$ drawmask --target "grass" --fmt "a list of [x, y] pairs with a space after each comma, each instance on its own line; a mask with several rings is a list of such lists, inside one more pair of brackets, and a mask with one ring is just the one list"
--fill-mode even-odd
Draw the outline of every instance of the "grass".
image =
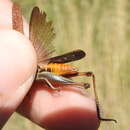
[[[27, 19], [34, 4], [45, 10], [48, 14], [48, 18], [53, 20], [56, 30], [57, 36], [54, 42], [55, 46], [57, 50], [57, 54], [70, 51], [78, 48], [82, 49], [87, 52], [87, 57], [81, 61], [80, 67], [77, 61], [75, 64], [83, 71], [92, 71], [96, 74], [97, 92], [98, 92], [102, 108], [104, 112], [103, 115], [114, 118], [118, 120], [118, 124], [108, 123], [107, 122], [101, 123], [99, 130], [123, 130], [130, 129], [129, 120], [130, 105], [128, 101], [130, 98], [129, 90], [130, 92], [130, 62], [129, 58], [130, 54], [129, 49], [130, 51], [130, 7], [129, 0], [111, 0], [107, 1], [103, 0], [57, 0], [25, 0], [19, 1], [17, 0], [22, 7], [24, 13]], [[4, 130], [11, 130], [9, 129], [18, 130], [16, 129], [22, 130], [23, 128], [29, 130], [40, 130], [40, 128], [29, 121], [18, 115], [14, 114], [5, 127]]]

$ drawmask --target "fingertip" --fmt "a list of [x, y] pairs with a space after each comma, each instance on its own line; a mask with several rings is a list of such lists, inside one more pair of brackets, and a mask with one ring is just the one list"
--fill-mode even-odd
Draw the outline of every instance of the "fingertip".
[[95, 100], [89, 97], [78, 88], [75, 89], [74, 87], [70, 88], [63, 88], [62, 87], [60, 91], [55, 91], [49, 88], [45, 85], [41, 85], [40, 83], [35, 83], [24, 100], [23, 102], [17, 110], [20, 113], [24, 116], [28, 118], [42, 127], [47, 129], [50, 130], [73, 130], [71, 129], [80, 130], [96, 130], [99, 126], [100, 122], [97, 116], [97, 112], [96, 107]]
[[[11, 30], [12, 28], [12, 7], [13, 5], [11, 0], [1, 0], [0, 5], [0, 13], [1, 11], [0, 20], [0, 70], [0, 74], [1, 72], [0, 79], [0, 130], [10, 116], [15, 110], [21, 102], [27, 93], [30, 88], [35, 76], [35, 73], [37, 68], [37, 64], [35, 51], [32, 45], [28, 39], [24, 36], [18, 32]], [[26, 36], [28, 36], [28, 26], [24, 18], [23, 17], [24, 31]]]
[[0, 118], [0, 127], [4, 124], [9, 117], [15, 110], [21, 102], [27, 93], [30, 88], [32, 83], [34, 79], [35, 74], [37, 67], [37, 63], [35, 51], [32, 45], [28, 39], [23, 35], [20, 33], [13, 30], [7, 30], [3, 29], [5, 30], [0, 30], [0, 37], [1, 35], [0, 42], [0, 74], [1, 72], [0, 79]]

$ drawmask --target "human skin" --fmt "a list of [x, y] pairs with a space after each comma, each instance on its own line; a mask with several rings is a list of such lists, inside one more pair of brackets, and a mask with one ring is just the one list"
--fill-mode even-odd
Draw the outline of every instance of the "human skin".
[[[0, 129], [4, 126], [11, 115], [15, 111], [16, 111], [40, 126], [49, 130], [97, 130], [99, 126], [100, 122], [97, 117], [96, 105], [94, 99], [88, 96], [84, 90], [74, 87], [63, 87], [62, 85], [60, 91], [53, 90], [44, 83], [39, 82], [35, 82], [31, 87], [33, 81], [37, 67], [36, 56], [35, 51], [32, 45], [27, 36], [25, 36], [18, 32], [12, 29], [12, 18], [11, 20], [12, 12], [12, 4], [10, 0], [1, 0], [0, 5], [0, 11], [3, 12], [0, 16], [0, 58], [1, 63], [0, 66], [0, 74], [1, 72], [0, 79]], [[28, 33], [27, 22], [26, 24], [24, 20], [24, 25], [25, 35], [29, 34]]]

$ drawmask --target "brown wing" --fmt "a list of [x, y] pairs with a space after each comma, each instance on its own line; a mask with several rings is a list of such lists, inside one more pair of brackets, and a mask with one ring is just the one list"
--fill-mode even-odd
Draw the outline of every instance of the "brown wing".
[[49, 63], [66, 63], [79, 60], [85, 57], [86, 55], [86, 54], [83, 50], [77, 49], [79, 50], [75, 50], [64, 54], [59, 56], [53, 57], [49, 59], [48, 58]]
[[12, 12], [12, 28], [17, 31], [23, 33], [23, 24], [22, 13], [21, 9], [17, 3], [13, 3]]
[[55, 36], [54, 30], [52, 26], [52, 22], [47, 22], [46, 17], [46, 16], [45, 12], [40, 12], [39, 8], [38, 7], [34, 7], [32, 12], [30, 21], [29, 30], [29, 38], [32, 42], [37, 54], [38, 65], [42, 64], [46, 64], [48, 61], [46, 60], [50, 58], [50, 54], [54, 51], [54, 48], [51, 43]]

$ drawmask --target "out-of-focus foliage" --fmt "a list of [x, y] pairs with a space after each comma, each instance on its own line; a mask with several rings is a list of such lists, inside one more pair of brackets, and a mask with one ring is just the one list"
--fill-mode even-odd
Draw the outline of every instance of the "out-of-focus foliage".
[[[130, 61], [129, 59], [130, 53], [130, 1], [128, 0], [26, 0], [18, 1], [20, 0], [15, 0], [20, 4], [23, 10], [24, 15], [28, 19], [33, 6], [38, 6], [46, 11], [48, 15], [48, 19], [53, 19], [57, 35], [57, 36], [54, 42], [58, 54], [79, 48], [84, 50], [87, 54], [87, 58], [80, 61], [80, 67], [78, 61], [74, 63], [83, 71], [93, 71], [96, 76], [97, 89], [99, 96], [102, 108], [104, 112], [103, 115], [119, 120], [117, 124], [109, 123], [105, 122], [101, 124], [99, 130], [126, 130], [130, 129], [129, 120], [130, 122], [129, 112], [130, 114], [130, 106], [129, 102], [130, 96]], [[38, 130], [42, 129], [20, 116], [14, 114], [5, 127], [4, 130], [24, 130], [22, 129], [31, 130]]]

